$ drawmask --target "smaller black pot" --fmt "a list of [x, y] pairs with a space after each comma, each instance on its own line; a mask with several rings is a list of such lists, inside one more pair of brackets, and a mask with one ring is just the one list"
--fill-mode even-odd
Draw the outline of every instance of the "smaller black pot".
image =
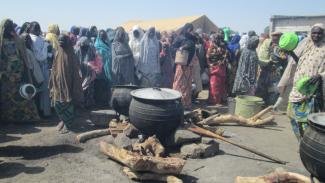
[[140, 86], [130, 85], [116, 85], [112, 87], [112, 94], [111, 98], [110, 105], [117, 113], [127, 116], [129, 115], [129, 108], [132, 98], [131, 94], [129, 93], [132, 91], [141, 88]]

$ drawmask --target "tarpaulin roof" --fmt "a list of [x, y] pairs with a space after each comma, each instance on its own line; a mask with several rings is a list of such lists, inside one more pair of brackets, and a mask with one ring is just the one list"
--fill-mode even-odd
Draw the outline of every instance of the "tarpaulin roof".
[[155, 30], [164, 31], [168, 31], [173, 30], [178, 32], [186, 23], [191, 23], [193, 24], [195, 29], [200, 28], [201, 28], [203, 32], [208, 33], [212, 31], [217, 31], [218, 27], [206, 16], [204, 15], [200, 15], [202, 16], [191, 16], [176, 18], [165, 19], [153, 20], [142, 21], [140, 20], [133, 20], [129, 21], [122, 25], [121, 25], [126, 31], [130, 31], [131, 30], [133, 26], [137, 25], [143, 29], [147, 30], [149, 27], [153, 26], [157, 29]]

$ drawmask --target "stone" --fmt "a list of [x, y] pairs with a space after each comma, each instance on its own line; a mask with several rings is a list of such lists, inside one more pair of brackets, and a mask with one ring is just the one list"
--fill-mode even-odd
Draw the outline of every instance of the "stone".
[[132, 150], [132, 144], [137, 143], [138, 141], [138, 139], [132, 139], [128, 137], [123, 133], [119, 133], [115, 138], [114, 140], [114, 144], [119, 147], [122, 148], [129, 150]]
[[195, 159], [199, 158], [204, 154], [203, 150], [200, 146], [200, 145], [194, 143], [192, 144], [183, 145], [180, 150], [181, 156], [184, 158], [190, 158]]
[[131, 124], [126, 125], [128, 126], [123, 130], [123, 132], [127, 137], [132, 138], [137, 138], [138, 136], [139, 134], [140, 136], [140, 131], [135, 127]]
[[194, 159], [211, 157], [219, 153], [219, 143], [215, 141], [212, 139], [213, 141], [208, 142], [211, 144], [206, 144], [200, 143], [202, 144], [198, 144], [192, 143], [194, 144], [189, 144], [182, 146], [180, 152], [182, 157], [185, 158], [189, 158]]
[[202, 137], [201, 142], [201, 143], [206, 144], [212, 144], [216, 142], [217, 142], [214, 138], [204, 137]]
[[170, 147], [173, 146], [177, 146], [191, 143], [198, 142], [201, 140], [201, 136], [194, 133], [188, 130], [182, 129], [177, 129], [175, 133], [168, 138], [165, 144]]
[[116, 117], [116, 112], [112, 110], [99, 110], [95, 111], [91, 111], [90, 114], [90, 120], [94, 125], [99, 126], [103, 126], [107, 127], [109, 122]]
[[200, 148], [202, 148], [203, 154], [200, 156], [204, 158], [215, 156], [217, 153], [218, 155], [219, 149], [219, 143], [218, 143], [215, 141], [210, 144], [199, 144]]

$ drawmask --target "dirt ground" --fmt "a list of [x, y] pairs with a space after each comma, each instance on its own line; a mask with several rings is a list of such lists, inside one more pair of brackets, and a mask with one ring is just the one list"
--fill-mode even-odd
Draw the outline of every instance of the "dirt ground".
[[[110, 160], [99, 152], [99, 142], [108, 137], [103, 137], [91, 140], [83, 144], [79, 144], [75, 142], [75, 137], [78, 133], [96, 128], [87, 122], [88, 114], [84, 113], [77, 118], [74, 132], [64, 135], [59, 135], [56, 129], [57, 119], [35, 124], [13, 124], [1, 125], [0, 140], [0, 182], [31, 183], [42, 182], [57, 183], [61, 183], [65, 182], [70, 183], [88, 182], [123, 183], [132, 182], [127, 177], [122, 174], [120, 165]], [[282, 115], [277, 115], [275, 121], [277, 125], [268, 126], [263, 128], [256, 128], [242, 127], [234, 125], [227, 126], [223, 126], [227, 133], [232, 135], [231, 140], [238, 142], [257, 149], [262, 152], [279, 158], [289, 163], [285, 165], [276, 164], [258, 156], [228, 144], [220, 142], [220, 148], [221, 152], [215, 157], [204, 159], [188, 160], [183, 170], [183, 178], [184, 182], [215, 183], [233, 183], [236, 176], [257, 176], [266, 174], [280, 167], [290, 171], [308, 175], [299, 158], [298, 143], [291, 130], [290, 124], [286, 116]], [[201, 99], [204, 103], [206, 93], [202, 93]]]

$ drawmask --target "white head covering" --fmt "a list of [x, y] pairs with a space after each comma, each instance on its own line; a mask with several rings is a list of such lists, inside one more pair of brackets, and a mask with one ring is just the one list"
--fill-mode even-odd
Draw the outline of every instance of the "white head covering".
[[[137, 25], [135, 25], [129, 33], [129, 39], [130, 37], [129, 45], [133, 53], [134, 60], [135, 62], [135, 67], [138, 64], [140, 52], [140, 43], [142, 38], [144, 34], [143, 30]], [[134, 31], [138, 31], [139, 33], [139, 37], [137, 38], [134, 37]]]
[[[160, 73], [159, 54], [160, 50], [159, 46], [159, 42], [156, 36], [156, 32], [154, 27], [150, 27], [144, 35], [141, 41], [140, 56], [139, 65], [138, 69], [144, 73]], [[153, 37], [149, 37], [150, 33], [153, 33], [154, 35]]]
[[324, 24], [322, 23], [317, 23], [313, 25], [312, 28], [318, 27], [324, 30]]

